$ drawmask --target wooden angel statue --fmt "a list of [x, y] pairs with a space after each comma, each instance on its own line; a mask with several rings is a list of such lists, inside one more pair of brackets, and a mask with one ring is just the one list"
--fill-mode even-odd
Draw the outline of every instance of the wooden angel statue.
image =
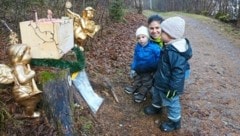
[[80, 46], [81, 46], [83, 42], [87, 37], [88, 36], [92, 38], [93, 38], [94, 34], [100, 30], [100, 26], [95, 24], [95, 22], [91, 19], [93, 19], [95, 10], [91, 7], [86, 7], [82, 12], [82, 18], [80, 15], [73, 12], [69, 9], [71, 6], [71, 5], [67, 7], [67, 2], [66, 4], [67, 12], [67, 16], [73, 19], [74, 31], [74, 36], [76, 43]]
[[10, 46], [9, 50], [9, 54], [11, 61], [13, 65], [13, 68], [8, 67], [7, 65], [3, 64], [0, 65], [0, 83], [7, 84], [14, 82], [14, 85], [12, 93], [16, 102], [23, 106], [24, 106], [25, 110], [24, 109], [26, 117], [39, 117], [40, 115], [39, 113], [35, 112], [34, 111], [37, 104], [40, 100], [42, 91], [40, 91], [37, 87], [34, 79], [35, 73], [35, 71], [31, 70], [29, 63], [31, 59], [30, 51], [30, 47], [27, 46], [22, 44], [15, 44]]

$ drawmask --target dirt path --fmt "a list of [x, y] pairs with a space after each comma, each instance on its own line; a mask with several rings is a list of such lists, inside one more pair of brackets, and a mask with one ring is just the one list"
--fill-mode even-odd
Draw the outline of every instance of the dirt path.
[[[187, 37], [191, 40], [194, 52], [193, 51], [194, 56], [191, 61], [192, 67], [192, 76], [185, 95], [183, 97], [184, 111], [185, 115], [185, 124], [183, 121], [183, 127], [190, 132], [195, 135], [235, 135], [240, 134], [240, 122], [239, 118], [240, 112], [240, 84], [239, 86], [240, 80], [240, 51], [239, 47], [240, 43], [239, 39], [235, 41], [229, 40], [226, 38], [226, 35], [221, 34], [220, 31], [215, 31], [214, 26], [204, 24], [189, 18], [185, 18], [188, 23], [187, 30]], [[221, 28], [217, 28], [218, 30]]]
[[231, 136], [236, 136], [240, 134], [240, 84], [240, 48], [235, 45], [240, 45], [240, 40], [230, 40], [226, 38], [226, 35], [222, 34], [213, 27], [211, 23], [204, 23], [188, 17], [184, 17], [187, 23], [186, 30], [186, 35], [192, 44], [193, 52], [193, 58], [190, 60], [192, 73], [190, 79], [187, 83], [185, 93], [181, 98], [183, 107], [182, 128], [176, 132], [170, 133], [163, 133], [158, 128], [158, 123], [166, 119], [166, 115], [146, 116], [143, 112], [143, 108], [150, 103], [150, 98], [143, 103], [139, 104], [134, 103], [131, 96], [124, 93], [123, 90], [124, 86], [128, 84], [129, 80], [126, 73], [119, 77], [117, 81], [113, 81], [114, 86], [119, 99], [120, 103], [116, 103], [112, 97], [110, 96], [105, 97], [105, 101], [101, 108], [96, 115], [98, 123], [96, 131], [96, 135], [115, 136], [149, 136], [170, 135], [186, 135], [203, 136], [207, 135], [216, 136], [222, 135]]

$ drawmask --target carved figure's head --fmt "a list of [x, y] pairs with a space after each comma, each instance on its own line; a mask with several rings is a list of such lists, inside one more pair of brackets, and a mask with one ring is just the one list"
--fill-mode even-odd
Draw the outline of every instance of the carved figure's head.
[[94, 15], [95, 9], [94, 9], [91, 7], [86, 7], [82, 12], [82, 14], [83, 18], [92, 19]]
[[26, 45], [22, 44], [17, 44], [10, 46], [10, 47], [8, 51], [9, 54], [12, 62], [13, 64], [20, 63], [26, 64], [29, 63], [30, 59], [31, 61], [30, 48], [30, 47]]

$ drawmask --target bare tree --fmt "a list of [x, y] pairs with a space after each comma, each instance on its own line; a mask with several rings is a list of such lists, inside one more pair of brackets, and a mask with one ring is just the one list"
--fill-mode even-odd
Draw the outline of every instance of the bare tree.
[[143, 8], [143, 0], [134, 0], [135, 6], [135, 7], [137, 10], [138, 14], [142, 14]]
[[149, 0], [150, 5], [150, 9], [152, 9], [152, 0]]
[[240, 27], [240, 2], [238, 0], [238, 14], [237, 23], [237, 27]]

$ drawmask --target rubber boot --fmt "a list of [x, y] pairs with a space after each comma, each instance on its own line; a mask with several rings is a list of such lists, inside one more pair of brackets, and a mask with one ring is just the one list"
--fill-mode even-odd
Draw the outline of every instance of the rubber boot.
[[140, 93], [136, 94], [134, 94], [133, 98], [136, 103], [140, 103], [146, 100], [146, 95], [144, 95]]
[[144, 108], [144, 113], [147, 115], [153, 115], [161, 113], [162, 109], [161, 111], [161, 108], [157, 108], [152, 105], [148, 106]]
[[160, 125], [160, 129], [165, 132], [170, 132], [181, 128], [181, 119], [180, 119], [176, 122], [173, 121], [169, 119], [168, 121], [163, 123]]
[[146, 96], [148, 92], [148, 88], [147, 88], [143, 86], [142, 85], [139, 89], [138, 87], [138, 91], [139, 93], [138, 94], [134, 94], [134, 98], [133, 98], [135, 102], [140, 103], [146, 100]]
[[125, 87], [124, 91], [128, 94], [137, 94], [137, 87], [130, 86], [126, 86], [128, 87]]

